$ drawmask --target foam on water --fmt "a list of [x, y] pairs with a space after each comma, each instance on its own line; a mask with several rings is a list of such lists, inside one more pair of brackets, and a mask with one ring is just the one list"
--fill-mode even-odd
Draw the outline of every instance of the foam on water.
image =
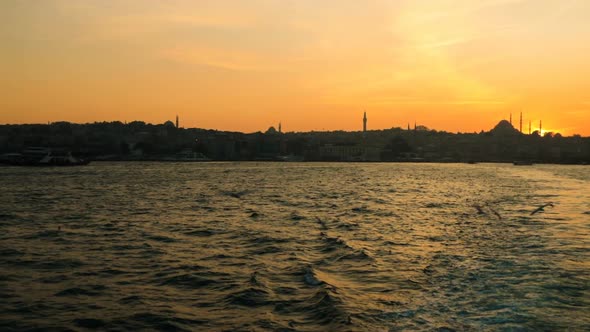
[[[62, 169], [0, 168], [2, 195], [0, 202], [0, 330], [18, 331], [30, 329], [202, 330], [311, 331], [325, 330], [352, 331], [415, 330], [433, 331], [474, 330], [590, 330], [590, 174], [587, 167], [565, 166], [514, 167], [510, 165], [217, 163], [96, 163], [87, 167]], [[554, 204], [531, 216], [531, 212], [548, 202]]]

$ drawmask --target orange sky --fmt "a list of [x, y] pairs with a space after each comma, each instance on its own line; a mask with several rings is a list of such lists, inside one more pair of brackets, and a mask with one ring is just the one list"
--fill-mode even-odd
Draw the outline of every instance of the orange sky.
[[531, 119], [536, 129], [541, 118], [545, 129], [590, 136], [590, 1], [582, 0], [372, 0], [200, 0], [44, 0], [32, 1], [4, 0], [0, 2], [0, 123], [39, 123], [62, 120], [76, 122], [141, 120], [158, 124], [179, 115], [182, 126], [251, 132], [265, 129], [282, 121], [284, 131], [331, 130], [361, 130], [363, 110], [369, 114], [369, 130], [403, 126], [416, 122], [438, 130], [469, 132], [489, 129], [512, 112], [516, 124], [519, 112], [523, 110], [526, 130]]

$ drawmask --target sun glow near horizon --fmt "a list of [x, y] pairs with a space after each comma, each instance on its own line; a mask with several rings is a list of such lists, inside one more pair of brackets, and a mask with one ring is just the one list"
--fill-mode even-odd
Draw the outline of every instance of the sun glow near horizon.
[[78, 1], [64, 0], [29, 3], [10, 0], [0, 3], [0, 21], [5, 53], [0, 63], [5, 79], [0, 94], [0, 123], [16, 123], [58, 121], [87, 122], [109, 120], [138, 120], [160, 123], [179, 115], [184, 126], [251, 132], [261, 130], [280, 121], [292, 130], [358, 130], [361, 112], [368, 110], [370, 129], [403, 127], [416, 121], [438, 130], [469, 132], [491, 129], [498, 121], [522, 110], [526, 119], [523, 131], [528, 132], [528, 120], [545, 123], [565, 135], [578, 134], [589, 136], [590, 104], [587, 93], [590, 82], [590, 68], [587, 60], [590, 50], [590, 28], [587, 24], [590, 3], [578, 1], [521, 0], [451, 1], [272, 1], [264, 0], [242, 1]]

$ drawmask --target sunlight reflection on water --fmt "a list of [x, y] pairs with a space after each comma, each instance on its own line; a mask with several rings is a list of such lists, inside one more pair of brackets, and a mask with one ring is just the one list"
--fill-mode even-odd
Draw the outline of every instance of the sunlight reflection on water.
[[[90, 328], [218, 330], [336, 330], [531, 329], [590, 329], [590, 272], [590, 180], [588, 167], [437, 164], [205, 163], [96, 163], [87, 167], [39, 169], [0, 167], [0, 183], [4, 189], [0, 206], [0, 328], [19, 330], [34, 328]], [[531, 216], [531, 211], [548, 202], [555, 204]]]

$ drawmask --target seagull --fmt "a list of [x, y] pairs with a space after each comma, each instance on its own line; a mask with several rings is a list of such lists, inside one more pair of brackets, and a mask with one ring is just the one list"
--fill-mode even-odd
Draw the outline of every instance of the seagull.
[[484, 210], [483, 212], [483, 208], [479, 205], [476, 204], [472, 206], [478, 211], [478, 214], [486, 214]]
[[533, 211], [530, 215], [533, 215], [539, 212], [545, 211], [544, 210], [544, 208], [548, 206], [554, 207], [554, 204], [550, 202], [548, 203], [547, 203], [538, 207], [538, 208]]
[[319, 225], [320, 223], [321, 229], [326, 230], [328, 229], [326, 224], [323, 220], [318, 217], [316, 217], [316, 219], [318, 223]]
[[499, 220], [502, 220], [502, 216], [494, 209], [488, 204], [486, 202], [486, 204], [493, 214], [496, 215]]

